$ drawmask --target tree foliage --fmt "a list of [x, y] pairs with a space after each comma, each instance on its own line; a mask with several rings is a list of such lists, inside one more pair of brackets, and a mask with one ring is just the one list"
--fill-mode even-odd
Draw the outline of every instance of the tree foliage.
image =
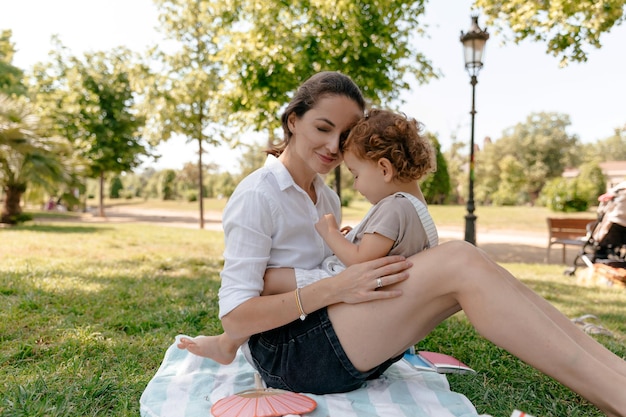
[[534, 0], [475, 0], [475, 6], [480, 7], [486, 16], [488, 25], [494, 25], [502, 30], [507, 26], [512, 32], [514, 42], [518, 43], [525, 39], [536, 41], [547, 42], [547, 53], [561, 58], [561, 65], [566, 65], [568, 61], [582, 62], [587, 60], [586, 45], [601, 48], [601, 35], [609, 32], [614, 26], [622, 23], [624, 19], [626, 0], [604, 0], [588, 1], [566, 0], [556, 1]]
[[216, 128], [221, 121], [218, 104], [218, 94], [222, 87], [222, 65], [216, 56], [219, 50], [216, 41], [223, 23], [219, 6], [222, 2], [210, 1], [199, 2], [188, 0], [155, 0], [159, 13], [160, 30], [168, 43], [168, 48], [151, 50], [150, 59], [144, 73], [147, 77], [141, 85], [144, 90], [146, 102], [151, 107], [147, 113], [148, 123], [147, 137], [155, 144], [177, 134], [183, 135], [188, 141], [200, 140], [214, 146], [220, 143], [220, 138], [209, 134], [210, 127]]
[[542, 190], [540, 196], [540, 203], [548, 207], [554, 211], [568, 212], [581, 211], [585, 211], [591, 206], [598, 204], [598, 196], [604, 193], [606, 189], [606, 178], [602, 172], [597, 160], [587, 162], [582, 164], [578, 176], [574, 178], [565, 178], [561, 177], [552, 179], [548, 181]]
[[244, 145], [246, 150], [244, 151], [239, 159], [239, 175], [240, 179], [242, 179], [257, 169], [263, 166], [266, 158], [266, 153], [263, 151], [268, 147], [257, 144], [247, 144], [249, 145]]
[[27, 90], [23, 82], [23, 71], [19, 68], [15, 67], [12, 62], [15, 51], [14, 45], [11, 41], [12, 32], [9, 30], [4, 30], [0, 32], [0, 92], [10, 96], [13, 95], [24, 95]]
[[31, 104], [23, 97], [12, 98], [0, 93], [0, 183], [5, 194], [5, 199], [0, 221], [4, 223], [15, 223], [20, 221], [21, 209], [20, 202], [24, 193], [29, 185], [52, 189], [57, 182], [64, 180], [69, 181], [69, 169], [65, 163], [70, 153], [69, 143], [62, 137], [48, 137], [41, 134], [40, 121]]
[[585, 154], [587, 160], [599, 159], [601, 161], [626, 161], [626, 125], [622, 128], [616, 128], [613, 135], [602, 140], [598, 140], [597, 142], [588, 144], [585, 145]]
[[462, 196], [468, 196], [468, 173], [464, 168], [467, 166], [468, 158], [467, 154], [463, 152], [467, 144], [458, 141], [453, 136], [451, 144], [444, 154], [449, 175], [450, 179], [451, 187], [450, 193], [447, 199], [448, 202], [459, 203], [463, 200]]
[[338, 70], [351, 76], [373, 103], [389, 103], [408, 87], [407, 75], [411, 75], [422, 83], [438, 75], [425, 56], [412, 47], [412, 37], [424, 33], [419, 21], [424, 11], [424, 0], [371, 0], [356, 2], [345, 0], [330, 2], [321, 0], [284, 2], [279, 0], [237, 2], [238, 7], [233, 8], [231, 31], [223, 37], [222, 58], [229, 69], [226, 94], [234, 112], [231, 116], [231, 122], [248, 127], [252, 125], [259, 131], [268, 131], [270, 136], [279, 125], [278, 114], [289, 98], [289, 93], [314, 73], [324, 70]]
[[441, 146], [436, 136], [428, 134], [433, 145], [436, 155], [436, 171], [428, 176], [422, 181], [421, 186], [422, 191], [426, 200], [430, 204], [444, 204], [449, 196], [451, 189], [451, 181], [446, 160], [441, 151]]
[[[524, 123], [520, 123], [504, 132], [504, 136], [476, 154], [476, 181], [477, 187], [476, 200], [485, 203], [494, 202], [494, 195], [502, 202], [509, 204], [525, 202], [533, 203], [547, 180], [560, 176], [566, 167], [577, 166], [580, 161], [578, 137], [568, 134], [566, 130], [570, 123], [568, 115], [554, 113], [534, 113], [529, 115]], [[504, 196], [508, 192], [516, 192], [517, 196]]]

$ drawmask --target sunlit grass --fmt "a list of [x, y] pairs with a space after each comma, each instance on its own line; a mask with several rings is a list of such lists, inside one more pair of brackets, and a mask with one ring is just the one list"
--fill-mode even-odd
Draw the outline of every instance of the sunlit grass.
[[[75, 416], [92, 415], [137, 416], [140, 396], [161, 362], [164, 353], [176, 334], [216, 334], [222, 331], [217, 315], [217, 295], [222, 264], [223, 236], [221, 232], [149, 225], [51, 222], [0, 229], [0, 405], [0, 416]], [[505, 417], [516, 407], [540, 416], [601, 416], [588, 403], [480, 337], [469, 324], [462, 313], [439, 326], [419, 347], [451, 353], [476, 369], [477, 376], [450, 376], [451, 388], [468, 396], [480, 412]], [[626, 290], [578, 286], [573, 277], [563, 276], [563, 265], [527, 264], [507, 264], [507, 268], [570, 317], [593, 313], [616, 337], [596, 336], [598, 340], [623, 357], [626, 353], [623, 337], [626, 333]], [[354, 210], [365, 210], [370, 206], [366, 203]], [[439, 206], [431, 208], [435, 218]], [[512, 229], [516, 223], [509, 219]]]
[[0, 230], [3, 246], [0, 258], [0, 351], [0, 415], [58, 416], [106, 415], [137, 416], [139, 396], [161, 361], [164, 351], [178, 333], [215, 333], [221, 330], [217, 316], [217, 294], [224, 236], [217, 232], [135, 225], [89, 226], [59, 223], [39, 226], [25, 226]]

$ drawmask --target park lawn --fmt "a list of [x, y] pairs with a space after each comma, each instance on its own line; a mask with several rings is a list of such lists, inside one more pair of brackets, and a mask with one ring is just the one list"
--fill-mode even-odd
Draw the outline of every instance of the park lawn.
[[[122, 224], [94, 224], [50, 222], [1, 229], [0, 288], [0, 408], [1, 416], [138, 416], [139, 398], [177, 334], [216, 334], [222, 330], [216, 313], [223, 240], [223, 233], [165, 226]], [[441, 325], [417, 347], [453, 354], [479, 372], [474, 376], [449, 376], [452, 389], [466, 395], [482, 413], [508, 417], [515, 407], [538, 416], [601, 416], [594, 408], [577, 396], [480, 337], [469, 324], [463, 314], [458, 314]], [[626, 353], [623, 337], [626, 332], [626, 290], [606, 288], [589, 288], [574, 285], [573, 278], [562, 275], [562, 265], [510, 264], [505, 266], [571, 317], [589, 313], [597, 315], [603, 325], [615, 333], [617, 338], [598, 336], [598, 340], [623, 357]]]

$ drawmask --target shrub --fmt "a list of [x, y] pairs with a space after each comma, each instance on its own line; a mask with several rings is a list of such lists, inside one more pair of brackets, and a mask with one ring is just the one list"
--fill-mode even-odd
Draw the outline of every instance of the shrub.
[[121, 197], [121, 192], [124, 188], [123, 184], [119, 176], [116, 176], [111, 179], [110, 183], [109, 192], [109, 197], [112, 199], [117, 199]]
[[539, 202], [554, 211], [563, 212], [579, 212], [586, 211], [589, 206], [589, 201], [588, 197], [579, 195], [577, 187], [577, 181], [564, 178], [556, 178], [547, 182], [540, 194]]

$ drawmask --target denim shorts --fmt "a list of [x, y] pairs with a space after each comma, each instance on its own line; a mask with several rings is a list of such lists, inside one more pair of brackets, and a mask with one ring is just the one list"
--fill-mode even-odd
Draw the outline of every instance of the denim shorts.
[[366, 380], [376, 379], [395, 362], [401, 359], [402, 355], [395, 357], [368, 371], [362, 372], [355, 368], [344, 351], [328, 317], [327, 309], [324, 308], [308, 315], [304, 321], [298, 320], [276, 329], [252, 336], [248, 342], [253, 362], [265, 383], [270, 387], [296, 392], [319, 394], [346, 392], [360, 388]]

